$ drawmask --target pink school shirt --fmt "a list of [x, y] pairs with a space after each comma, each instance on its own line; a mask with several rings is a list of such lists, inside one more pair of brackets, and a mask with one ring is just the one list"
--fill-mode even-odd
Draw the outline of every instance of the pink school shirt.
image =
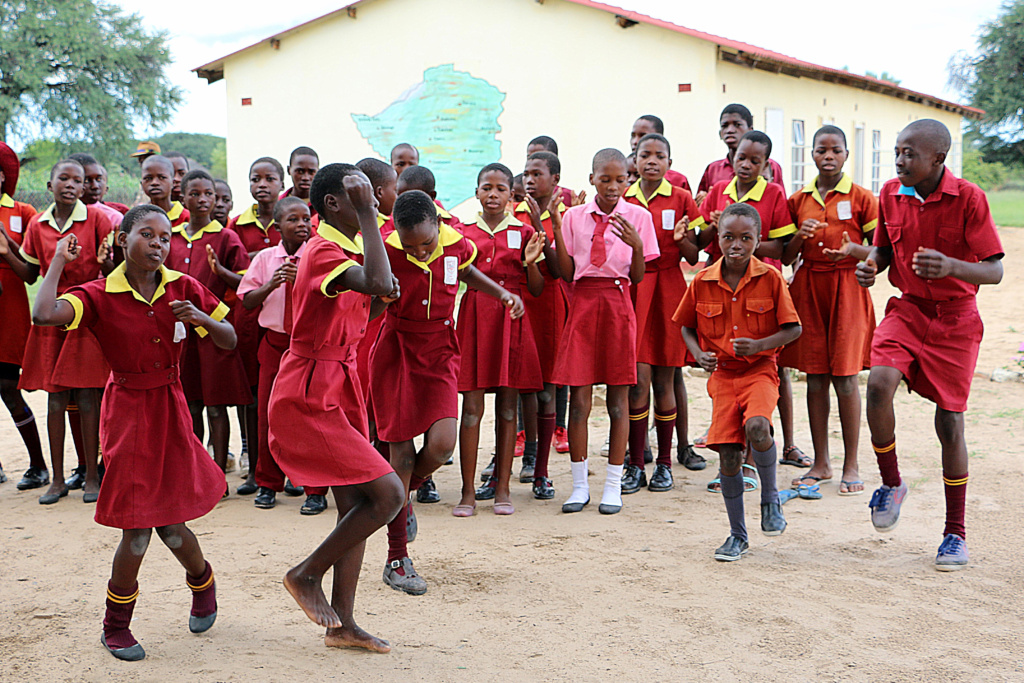
[[[596, 216], [608, 217], [598, 207], [595, 199], [585, 204], [568, 209], [562, 219], [562, 230], [567, 252], [574, 259], [575, 265], [574, 281], [586, 277], [605, 277], [609, 278], [628, 277], [632, 261], [632, 248], [611, 232], [614, 225], [610, 223], [604, 234], [607, 260], [600, 268], [591, 264], [591, 248], [597, 221]], [[629, 203], [621, 196], [612, 213], [618, 213], [633, 225], [642, 240], [645, 261], [653, 261], [661, 255], [651, 214], [643, 207]]]
[[[300, 259], [305, 249], [306, 243], [301, 244], [293, 257], [288, 255], [283, 244], [279, 243], [273, 247], [262, 250], [255, 255], [236, 291], [239, 298], [243, 298], [246, 293], [258, 289], [272, 279], [274, 272], [292, 258]], [[263, 328], [286, 334], [284, 327], [285, 299], [286, 285], [281, 285], [272, 291], [263, 302], [258, 318], [259, 325]]]

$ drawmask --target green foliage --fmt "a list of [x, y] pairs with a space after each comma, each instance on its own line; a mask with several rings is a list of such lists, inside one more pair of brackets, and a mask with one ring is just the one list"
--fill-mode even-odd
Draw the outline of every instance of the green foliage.
[[160, 147], [162, 151], [177, 151], [197, 161], [207, 168], [212, 169], [215, 163], [215, 154], [219, 144], [222, 148], [225, 144], [225, 139], [221, 137], [207, 134], [181, 133], [168, 133], [153, 139]]
[[989, 193], [988, 197], [991, 211], [995, 222], [998, 226], [1024, 228], [1024, 188], [1015, 190], [1005, 190]]
[[132, 129], [136, 125], [155, 127], [166, 123], [181, 100], [180, 90], [172, 86], [163, 71], [171, 61], [166, 32], [150, 33], [143, 28], [142, 18], [99, 0], [0, 0], [0, 132], [6, 140], [16, 133], [23, 138], [55, 137], [71, 147], [85, 144], [99, 156], [125, 158], [133, 149]]
[[211, 156], [211, 163], [210, 167], [212, 175], [216, 178], [226, 178], [227, 174], [227, 167], [226, 140], [221, 138], [214, 149]]
[[865, 75], [871, 78], [888, 82], [898, 86], [901, 82], [901, 80], [896, 78], [887, 71], [884, 71], [880, 74], [870, 71], [866, 71]]
[[987, 192], [1000, 188], [1007, 177], [1007, 170], [1004, 164], [997, 162], [986, 162], [983, 158], [981, 150], [969, 148], [964, 150], [962, 165], [962, 177], [976, 184]]

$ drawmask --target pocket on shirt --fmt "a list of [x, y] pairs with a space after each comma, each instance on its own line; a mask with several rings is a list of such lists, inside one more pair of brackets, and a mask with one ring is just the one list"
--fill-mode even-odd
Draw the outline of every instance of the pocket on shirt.
[[895, 244], [901, 241], [903, 236], [902, 233], [902, 224], [887, 223], [885, 227], [891, 243]]
[[698, 332], [706, 337], [714, 339], [721, 339], [725, 332], [724, 306], [722, 303], [710, 302], [697, 302], [696, 309], [698, 320]]
[[751, 298], [746, 300], [745, 305], [748, 329], [752, 335], [759, 339], [774, 333], [777, 326], [774, 310], [774, 300], [770, 298]]
[[964, 249], [966, 245], [965, 232], [963, 226], [939, 226], [937, 233], [938, 241], [936, 249], [947, 255], [960, 259], [965, 259]]

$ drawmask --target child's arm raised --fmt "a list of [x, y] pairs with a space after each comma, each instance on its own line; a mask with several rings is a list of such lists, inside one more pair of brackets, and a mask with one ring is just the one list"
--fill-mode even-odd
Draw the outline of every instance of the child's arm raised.
[[469, 286], [487, 295], [500, 300], [510, 311], [510, 316], [514, 319], [521, 318], [525, 311], [524, 305], [520, 297], [509, 292], [471, 265], [460, 271], [459, 278]]
[[557, 263], [557, 273], [552, 273], [560, 277], [566, 282], [571, 284], [574, 280], [575, 264], [573, 258], [569, 253], [566, 247], [566, 243], [562, 231], [562, 218], [558, 210], [550, 213], [555, 244], [555, 263]]
[[537, 265], [541, 255], [545, 253], [546, 241], [546, 236], [542, 230], [535, 233], [527, 244], [525, 251], [525, 262], [527, 277], [527, 288], [530, 294], [535, 297], [540, 296], [543, 291], [544, 285], [544, 279]]
[[236, 289], [241, 281], [242, 277], [239, 273], [232, 271], [221, 264], [212, 246], [208, 244], [206, 248], [207, 259], [210, 269], [232, 289]]
[[175, 300], [170, 303], [171, 310], [180, 322], [204, 328], [216, 346], [228, 350], [234, 349], [237, 343], [236, 333], [232, 325], [225, 320], [217, 320], [200, 310], [190, 301]]
[[0, 221], [0, 256], [12, 269], [18, 276], [28, 284], [33, 284], [38, 278], [40, 269], [38, 264], [33, 264], [25, 262], [17, 252], [17, 244], [7, 236], [5, 225]]
[[392, 275], [393, 289], [389, 295], [381, 297], [373, 297], [370, 308], [369, 320], [373, 320], [383, 314], [389, 304], [400, 298], [400, 284], [397, 278]]
[[[389, 262], [377, 222], [376, 201], [374, 197], [372, 185], [363, 174], [345, 176], [343, 182], [348, 198], [355, 207], [361, 232], [363, 236], [364, 264], [360, 267], [350, 267], [330, 286], [333, 291], [349, 290], [380, 297], [388, 296], [393, 290], [393, 280]], [[328, 194], [328, 201], [333, 201], [332, 197]]]
[[946, 277], [951, 277], [974, 285], [997, 284], [1001, 281], [1003, 274], [1003, 268], [1000, 257], [996, 256], [979, 262], [969, 262], [956, 259], [948, 256], [939, 251], [921, 247], [913, 256], [912, 266], [915, 274], [924, 279], [940, 279]]
[[105, 277], [114, 270], [115, 266], [112, 256], [113, 256], [112, 241], [107, 241], [113, 239], [113, 232], [108, 237], [101, 240], [97, 253], [97, 260], [101, 267], [101, 271]]
[[799, 323], [783, 323], [779, 331], [762, 339], [738, 338], [731, 340], [735, 355], [741, 357], [751, 355], [767, 350], [784, 346], [799, 338], [803, 330]]
[[[792, 237], [786, 245], [782, 254], [781, 260], [784, 265], [790, 265], [796, 261], [802, 250], [804, 243], [808, 240], [813, 238], [818, 230], [823, 229], [827, 227], [827, 223], [822, 222], [815, 219], [808, 219], [802, 222], [797, 232]], [[847, 241], [849, 236], [845, 234]]]
[[678, 246], [683, 257], [689, 265], [693, 266], [698, 262], [699, 256], [699, 250], [696, 245], [696, 231], [690, 228], [690, 220], [688, 216], [684, 215], [674, 226], [673, 239]]
[[642, 281], [645, 270], [645, 259], [642, 239], [632, 224], [617, 212], [610, 217], [611, 224], [610, 228], [613, 234], [633, 249], [630, 270], [630, 282], [635, 285]]
[[72, 304], [65, 300], [57, 300], [57, 285], [65, 265], [79, 257], [81, 252], [76, 235], [72, 233], [62, 238], [56, 245], [55, 253], [45, 276], [36, 295], [32, 317], [33, 324], [41, 326], [50, 326], [69, 325], [75, 318], [75, 312]]

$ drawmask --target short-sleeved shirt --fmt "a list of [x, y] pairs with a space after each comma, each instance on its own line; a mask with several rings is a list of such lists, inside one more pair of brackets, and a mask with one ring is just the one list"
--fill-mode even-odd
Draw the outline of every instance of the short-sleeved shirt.
[[749, 356], [735, 357], [731, 341], [738, 338], [762, 339], [779, 331], [784, 324], [801, 322], [780, 271], [751, 256], [747, 269], [734, 292], [722, 277], [722, 259], [697, 273], [673, 316], [673, 321], [684, 327], [696, 330], [702, 350], [716, 353], [719, 361], [753, 363], [762, 358], [775, 358], [781, 349], [770, 349]]
[[[0, 284], [2, 291], [0, 298], [0, 362], [21, 366], [22, 361], [31, 323], [25, 282], [19, 277], [4, 259], [0, 259]], [[4, 226], [9, 239], [9, 249], [20, 249], [23, 240], [26, 227], [36, 212], [31, 205], [15, 201], [7, 194], [0, 194], [0, 221]]]
[[[258, 289], [271, 280], [275, 272], [286, 263], [300, 261], [306, 247], [306, 243], [301, 244], [294, 255], [289, 255], [281, 242], [273, 247], [259, 252], [253, 258], [236, 291], [238, 298], [243, 298], [247, 293]], [[287, 333], [284, 327], [286, 285], [280, 285], [270, 292], [261, 305], [258, 320], [260, 327], [282, 333]]]
[[184, 207], [180, 201], [173, 201], [171, 208], [167, 213], [168, 217], [171, 222], [172, 228], [182, 225], [188, 222], [190, 218], [190, 213]]
[[230, 219], [226, 228], [235, 232], [240, 238], [248, 253], [256, 252], [277, 245], [281, 239], [278, 229], [273, 229], [275, 224], [273, 220], [266, 227], [259, 221], [257, 213], [259, 205], [253, 204], [242, 213]]
[[244, 274], [250, 262], [246, 250], [237, 234], [224, 228], [217, 220], [212, 222], [190, 236], [187, 231], [187, 225], [173, 227], [170, 250], [165, 263], [168, 267], [190, 275], [212, 291], [221, 300], [227, 291], [227, 283], [210, 269], [207, 258], [206, 246], [212, 247], [221, 265], [234, 272]]
[[842, 244], [843, 234], [847, 233], [853, 243], [862, 244], [865, 236], [877, 227], [878, 202], [870, 190], [854, 184], [848, 174], [844, 174], [835, 188], [827, 193], [823, 201], [817, 188], [817, 176], [801, 190], [793, 194], [787, 201], [792, 219], [797, 229], [805, 220], [812, 219], [828, 224], [826, 228], [819, 228], [813, 239], [804, 241], [801, 251], [801, 257], [806, 265], [815, 268], [855, 268], [857, 259], [844, 259], [838, 262], [831, 261], [824, 253], [824, 249], [838, 249]]
[[[16, 201], [6, 194], [0, 194], [0, 220], [8, 236], [14, 243], [10, 248], [19, 250], [23, 242], [26, 229], [30, 221], [37, 213], [34, 207], [26, 203]], [[11, 267], [4, 259], [0, 259], [0, 271], [12, 271]]]
[[507, 214], [501, 223], [492, 231], [480, 213], [476, 222], [463, 224], [463, 234], [475, 244], [478, 254], [474, 262], [478, 270], [502, 286], [516, 288], [521, 287], [525, 280], [524, 266], [526, 246], [535, 233], [534, 228], [518, 220], [512, 214]]
[[691, 189], [688, 180], [685, 175], [672, 169], [668, 169], [664, 177], [672, 186], [685, 190], [689, 192]]
[[[562, 219], [562, 232], [568, 255], [573, 258], [575, 265], [574, 281], [584, 277], [605, 277], [612, 278], [629, 277], [632, 261], [633, 248], [614, 235], [610, 214], [604, 214], [598, 206], [595, 199], [582, 205], [568, 209]], [[620, 214], [633, 225], [642, 240], [644, 261], [653, 261], [661, 255], [651, 213], [642, 207], [632, 204], [620, 197], [612, 212]], [[592, 243], [599, 220], [610, 222], [604, 233], [606, 260], [602, 266], [596, 266], [591, 263]]]
[[683, 255], [674, 239], [675, 224], [685, 216], [690, 219], [690, 228], [698, 231], [705, 221], [689, 191], [670, 184], [666, 176], [650, 198], [644, 196], [641, 187], [641, 181], [635, 182], [624, 195], [627, 202], [645, 207], [651, 214], [661, 255], [655, 260], [646, 262], [646, 270], [651, 271], [669, 268], [678, 268]]
[[[698, 186], [698, 192], [709, 192], [713, 186], [719, 182], [730, 180], [735, 177], [735, 171], [730, 160], [726, 158], [711, 163], [707, 166]], [[779, 186], [784, 196], [786, 192], [781, 167], [774, 159], [768, 159], [772, 177], [771, 183]]]
[[873, 242], [879, 247], [892, 247], [893, 255], [889, 270], [889, 281], [905, 294], [935, 301], [945, 301], [975, 295], [979, 286], [950, 277], [934, 280], [924, 279], [915, 274], [912, 267], [913, 255], [921, 248], [937, 250], [952, 258], [973, 263], [994, 257], [1001, 257], [1004, 253], [985, 194], [977, 185], [956, 177], [949, 169], [945, 169], [942, 179], [937, 189], [926, 198], [921, 198], [913, 187], [903, 187], [898, 179], [889, 180], [883, 185], [879, 198], [879, 221]]
[[[768, 183], [763, 176], [759, 176], [753, 188], [741, 197], [738, 197], [737, 178], [715, 184], [702, 204], [700, 209], [705, 222], [710, 225], [712, 212], [724, 210], [729, 204], [742, 202], [748, 204], [756, 209], [761, 219], [761, 241], [781, 238], [795, 233], [796, 229], [789, 211], [785, 195], [778, 185]], [[719, 259], [722, 255], [717, 239], [713, 239], [705, 249], [712, 261]], [[768, 261], [777, 267], [781, 267], [781, 263], [773, 260]]]
[[385, 238], [385, 249], [389, 259], [393, 275], [400, 281], [401, 297], [388, 305], [387, 314], [409, 321], [452, 321], [459, 284], [459, 272], [473, 264], [477, 257], [477, 246], [449, 225], [441, 224], [439, 231], [438, 244], [433, 254], [424, 262], [418, 261], [404, 252], [397, 230]]
[[94, 206], [104, 212], [111, 221], [112, 224], [115, 228], [121, 225], [124, 215], [115, 208], [108, 205], [102, 202], [97, 202], [91, 206]]
[[41, 273], [46, 274], [55, 252], [57, 242], [67, 234], [74, 233], [77, 238], [81, 256], [66, 264], [57, 285], [57, 293], [63, 293], [68, 287], [101, 278], [101, 264], [96, 260], [100, 244], [107, 240], [114, 227], [104, 212], [94, 206], [87, 206], [79, 200], [62, 228], [58, 227], [54, 214], [55, 205], [51, 204], [47, 209], [30, 220], [26, 229], [20, 252], [26, 262], [39, 266]]

